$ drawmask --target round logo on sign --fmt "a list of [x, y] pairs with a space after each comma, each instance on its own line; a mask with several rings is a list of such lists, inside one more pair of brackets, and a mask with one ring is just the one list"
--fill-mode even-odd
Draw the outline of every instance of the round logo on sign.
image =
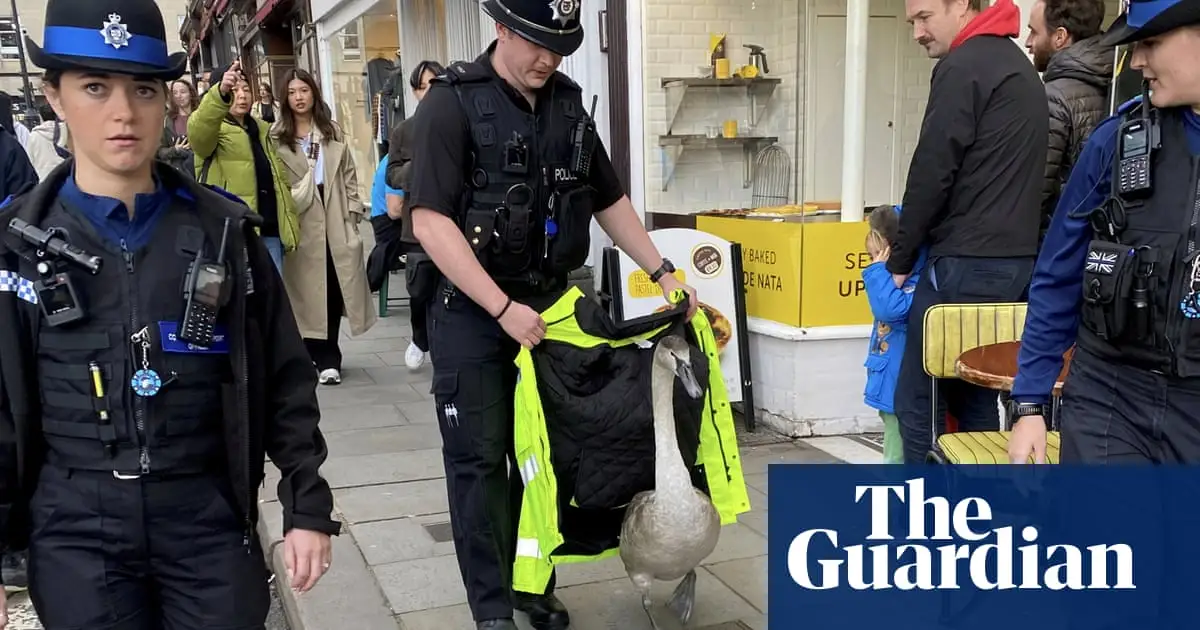
[[723, 266], [723, 256], [718, 248], [709, 244], [703, 244], [695, 248], [692, 252], [691, 258], [693, 267], [698, 275], [704, 278], [712, 278], [719, 274]]

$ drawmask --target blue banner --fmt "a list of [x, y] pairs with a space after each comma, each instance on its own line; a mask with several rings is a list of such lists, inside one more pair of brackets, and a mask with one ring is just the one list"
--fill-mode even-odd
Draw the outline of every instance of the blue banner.
[[769, 499], [768, 620], [770, 629], [857, 630], [1159, 630], [1200, 628], [1200, 467], [993, 466], [771, 465], [768, 472]]

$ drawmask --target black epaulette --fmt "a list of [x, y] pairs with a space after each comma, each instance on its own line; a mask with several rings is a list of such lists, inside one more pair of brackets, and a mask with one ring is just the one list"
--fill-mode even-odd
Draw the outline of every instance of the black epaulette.
[[475, 62], [457, 61], [449, 65], [444, 72], [434, 77], [433, 81], [451, 85], [487, 81], [491, 79], [491, 74], [481, 65]]

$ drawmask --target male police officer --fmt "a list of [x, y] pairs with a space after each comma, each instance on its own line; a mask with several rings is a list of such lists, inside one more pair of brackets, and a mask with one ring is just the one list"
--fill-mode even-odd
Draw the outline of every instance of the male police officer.
[[430, 312], [430, 349], [434, 364], [433, 391], [441, 429], [455, 545], [472, 612], [479, 628], [511, 629], [514, 602], [538, 630], [566, 628], [570, 620], [554, 594], [509, 596], [520, 494], [520, 473], [510, 470], [516, 369], [513, 362], [519, 344], [529, 348], [541, 342], [547, 327], [536, 309], [546, 306], [566, 288], [566, 275], [586, 262], [591, 217], [667, 292], [680, 288], [688, 292], [694, 313], [696, 295], [673, 275], [674, 266], [660, 255], [623, 191], [581, 100], [580, 87], [556, 70], [563, 57], [576, 52], [583, 39], [578, 0], [487, 0], [483, 7], [496, 21], [497, 40], [473, 63], [456, 62], [435, 80], [418, 111], [412, 150], [414, 158], [409, 197], [416, 236], [443, 276]]
[[43, 68], [46, 98], [72, 130], [74, 155], [32, 190], [10, 200], [0, 211], [0, 528], [11, 547], [29, 547], [30, 594], [46, 629], [138, 629], [263, 628], [270, 600], [264, 558], [256, 540], [257, 490], [263, 479], [264, 454], [279, 468], [286, 556], [293, 589], [310, 589], [330, 564], [329, 535], [337, 533], [330, 490], [318, 472], [327, 452], [318, 424], [315, 377], [280, 282], [247, 207], [154, 161], [164, 119], [166, 82], [182, 75], [185, 54], [168, 55], [163, 19], [153, 0], [48, 0], [43, 46], [28, 42], [32, 62]]
[[1017, 421], [1008, 449], [1013, 462], [1044, 459], [1046, 407], [1066, 350], [1077, 345], [1063, 393], [1061, 459], [1065, 462], [1200, 462], [1200, 261], [1200, 206], [1195, 167], [1200, 151], [1200, 9], [1200, 0], [1135, 0], [1107, 36], [1110, 44], [1133, 44], [1131, 63], [1148, 80], [1149, 102], [1128, 102], [1094, 130], [1063, 192], [1033, 278], [1017, 376], [1012, 393]]

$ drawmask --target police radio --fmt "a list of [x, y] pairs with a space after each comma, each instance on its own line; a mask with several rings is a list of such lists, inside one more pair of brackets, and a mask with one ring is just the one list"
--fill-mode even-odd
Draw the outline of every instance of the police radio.
[[1118, 156], [1117, 191], [1120, 196], [1129, 199], [1143, 198], [1151, 194], [1153, 186], [1151, 171], [1151, 162], [1152, 152], [1160, 147], [1161, 142], [1156, 110], [1150, 104], [1147, 84], [1143, 83], [1143, 88], [1140, 117], [1125, 122], [1120, 129]]
[[43, 230], [15, 217], [8, 225], [8, 231], [35, 247], [38, 260], [36, 266], [40, 279], [31, 285], [37, 296], [37, 303], [48, 324], [55, 327], [83, 320], [86, 316], [85, 309], [68, 273], [57, 268], [56, 262], [60, 260], [69, 262], [85, 269], [92, 275], [98, 274], [103, 262], [100, 257], [91, 255], [67, 242], [64, 237], [67, 233], [60, 228], [53, 227], [48, 230]]
[[577, 177], [584, 178], [588, 176], [596, 142], [596, 130], [593, 117], [597, 102], [598, 96], [593, 94], [593, 100], [587, 117], [576, 124], [573, 135], [573, 152], [571, 162], [571, 170]]
[[177, 334], [178, 340], [208, 349], [212, 344], [219, 310], [227, 300], [228, 272], [224, 262], [231, 221], [226, 218], [216, 261], [206, 260], [203, 256], [203, 247], [200, 248], [190, 268], [185, 285], [185, 313]]

